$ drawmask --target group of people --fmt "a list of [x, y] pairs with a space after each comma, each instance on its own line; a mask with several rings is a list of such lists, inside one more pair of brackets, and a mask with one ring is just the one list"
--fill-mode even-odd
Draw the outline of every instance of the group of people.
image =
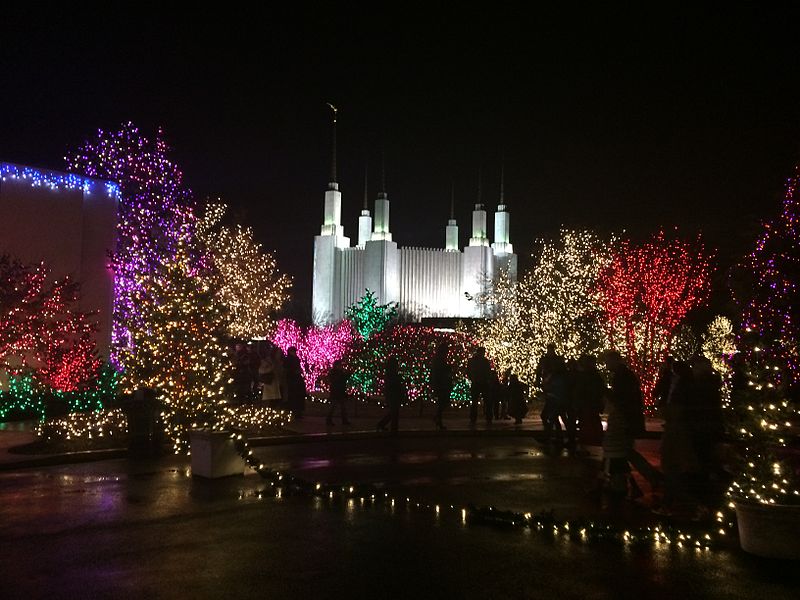
[[234, 380], [236, 401], [240, 403], [264, 403], [273, 408], [287, 410], [291, 412], [294, 419], [301, 419], [305, 409], [306, 385], [302, 367], [295, 347], [289, 347], [285, 354], [279, 347], [268, 342], [260, 342], [256, 345], [238, 343], [235, 348], [235, 369]]
[[544, 401], [541, 416], [546, 439], [549, 445], [558, 447], [565, 446], [570, 450], [585, 450], [585, 446], [595, 446], [601, 444], [602, 434], [602, 424], [601, 420], [607, 388], [604, 380], [598, 369], [595, 357], [588, 355], [583, 355], [576, 360], [565, 361], [563, 357], [557, 354], [553, 344], [549, 344], [544, 355], [539, 360], [535, 374], [535, 386], [542, 390], [542, 396]]
[[[708, 504], [714, 478], [722, 473], [714, 452], [723, 434], [720, 378], [705, 357], [695, 358], [691, 363], [668, 359], [662, 367], [654, 392], [664, 426], [661, 448], [661, 472], [655, 468], [635, 449], [635, 440], [645, 432], [644, 411], [640, 381], [617, 351], [606, 351], [601, 355], [607, 374], [607, 384], [593, 356], [585, 355], [567, 362], [550, 343], [538, 364], [534, 382], [543, 397], [542, 421], [546, 441], [550, 447], [585, 452], [589, 446], [603, 447], [603, 469], [596, 488], [618, 498], [643, 495], [630, 471], [636, 469], [654, 490], [663, 489], [662, 512], [668, 513], [688, 504], [702, 511]], [[279, 347], [263, 342], [254, 348], [240, 343], [236, 348], [236, 377], [237, 397], [240, 402], [259, 400], [275, 408], [291, 410], [294, 418], [301, 418], [305, 407], [306, 388], [301, 363], [293, 346], [284, 354]], [[497, 419], [513, 419], [519, 424], [527, 413], [528, 388], [510, 370], [500, 376], [485, 355], [485, 348], [478, 348], [466, 364], [471, 393], [469, 420], [475, 425], [479, 409], [488, 424]], [[398, 358], [393, 354], [386, 361], [383, 377], [386, 412], [376, 424], [377, 430], [398, 432], [400, 407], [408, 402], [408, 390], [400, 372]], [[438, 430], [446, 429], [443, 417], [454, 387], [454, 371], [448, 359], [449, 346], [446, 342], [438, 345], [430, 367], [430, 384], [435, 402], [434, 424]], [[326, 375], [330, 392], [327, 424], [332, 427], [335, 411], [340, 411], [342, 425], [349, 425], [346, 408], [349, 373], [338, 359]], [[604, 433], [601, 414], [607, 414], [607, 425]]]
[[478, 417], [479, 404], [482, 408], [482, 415], [488, 424], [497, 419], [514, 419], [516, 424], [522, 423], [522, 418], [527, 414], [527, 404], [528, 388], [508, 369], [501, 378], [486, 357], [484, 348], [479, 347], [467, 363], [467, 376], [470, 381], [471, 402], [469, 419], [471, 424], [475, 424]]
[[684, 510], [686, 506], [695, 507], [702, 517], [712, 503], [716, 481], [723, 473], [716, 450], [724, 435], [723, 411], [721, 400], [721, 377], [713, 370], [710, 360], [701, 356], [689, 362], [667, 359], [662, 366], [654, 392], [658, 408], [664, 422], [661, 449], [661, 465], [664, 478], [664, 493], [661, 512], [667, 513]]

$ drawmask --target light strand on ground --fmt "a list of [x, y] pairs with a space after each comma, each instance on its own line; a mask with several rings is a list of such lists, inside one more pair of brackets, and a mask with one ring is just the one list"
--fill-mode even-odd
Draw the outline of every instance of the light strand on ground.
[[689, 532], [664, 524], [649, 527], [621, 528], [595, 520], [587, 519], [559, 520], [552, 512], [526, 513], [500, 510], [494, 507], [416, 501], [405, 495], [395, 495], [369, 484], [355, 483], [347, 484], [313, 483], [294, 476], [289, 473], [271, 469], [258, 458], [250, 446], [245, 433], [233, 431], [229, 435], [236, 449], [247, 465], [259, 474], [269, 485], [270, 495], [274, 497], [292, 496], [350, 501], [363, 505], [383, 504], [394, 509], [401, 507], [428, 514], [435, 518], [449, 516], [465, 525], [486, 525], [509, 529], [528, 530], [558, 537], [565, 537], [578, 543], [614, 542], [629, 546], [638, 545], [673, 546], [680, 548], [707, 549], [719, 544], [726, 534], [722, 528], [716, 533], [709, 531]]

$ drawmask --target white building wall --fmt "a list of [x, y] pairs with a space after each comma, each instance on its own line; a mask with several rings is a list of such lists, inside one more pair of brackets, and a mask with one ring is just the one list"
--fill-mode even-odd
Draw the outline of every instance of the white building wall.
[[340, 299], [340, 305], [342, 309], [342, 314], [340, 318], [344, 316], [344, 311], [364, 296], [366, 288], [364, 280], [364, 259], [365, 253], [364, 249], [356, 247], [342, 249], [340, 252], [341, 258], [341, 279], [342, 281]]
[[397, 243], [392, 241], [382, 240], [371, 240], [365, 244], [364, 269], [364, 283], [365, 287], [376, 294], [378, 303], [383, 304], [391, 302], [400, 302], [400, 258]]
[[407, 247], [400, 249], [400, 307], [407, 317], [413, 320], [419, 320], [425, 317], [437, 317], [460, 316], [461, 274], [462, 253], [443, 250]]
[[[494, 254], [489, 246], [469, 246], [464, 249], [462, 290], [471, 297], [478, 297], [486, 293], [495, 276], [494, 269]], [[463, 315], [478, 318], [484, 316], [480, 305], [468, 300], [464, 297], [461, 303]]]
[[328, 235], [315, 236], [314, 245], [312, 295], [312, 317], [314, 324], [320, 326], [332, 323], [340, 318], [339, 298], [341, 278], [337, 272], [337, 259], [336, 236]]

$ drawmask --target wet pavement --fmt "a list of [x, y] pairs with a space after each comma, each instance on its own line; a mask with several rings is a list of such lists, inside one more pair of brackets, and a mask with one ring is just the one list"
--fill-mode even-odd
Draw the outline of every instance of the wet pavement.
[[[296, 497], [258, 496], [268, 486], [255, 474], [210, 482], [192, 478], [186, 460], [173, 457], [148, 462], [110, 461], [0, 473], [0, 557], [3, 575], [3, 598], [208, 598], [212, 597], [487, 598], [797, 598], [800, 594], [800, 575], [795, 564], [755, 559], [732, 547], [709, 550], [668, 547], [631, 547], [609, 543], [583, 544], [547, 534], [463, 524], [458, 518], [399, 506]], [[307, 443], [256, 448], [257, 455], [269, 464], [316, 482], [366, 482], [427, 502], [493, 504], [507, 509], [536, 511], [553, 508], [561, 515], [603, 514], [603, 508], [591, 502], [584, 493], [597, 465], [588, 460], [546, 455], [532, 438], [427, 437]], [[646, 510], [634, 507], [621, 518], [648, 518]]]

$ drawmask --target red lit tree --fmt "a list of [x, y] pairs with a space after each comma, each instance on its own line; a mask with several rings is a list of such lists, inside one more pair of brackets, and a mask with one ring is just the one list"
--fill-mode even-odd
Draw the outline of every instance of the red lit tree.
[[646, 406], [653, 406], [652, 394], [659, 365], [669, 351], [673, 336], [677, 328], [692, 309], [700, 305], [707, 299], [710, 288], [710, 259], [700, 241], [668, 240], [661, 231], [645, 244], [636, 245], [627, 240], [621, 242], [614, 251], [612, 261], [601, 270], [594, 291], [602, 309], [604, 326], [611, 346], [624, 350], [633, 371], [639, 376]]
[[48, 280], [48, 269], [42, 264], [32, 267], [6, 256], [0, 256], [0, 369], [13, 373], [37, 371], [37, 379], [59, 391], [73, 391], [96, 375], [99, 367], [92, 335], [95, 329], [87, 314], [78, 311], [75, 306], [78, 298], [79, 286], [68, 278], [52, 282]]

